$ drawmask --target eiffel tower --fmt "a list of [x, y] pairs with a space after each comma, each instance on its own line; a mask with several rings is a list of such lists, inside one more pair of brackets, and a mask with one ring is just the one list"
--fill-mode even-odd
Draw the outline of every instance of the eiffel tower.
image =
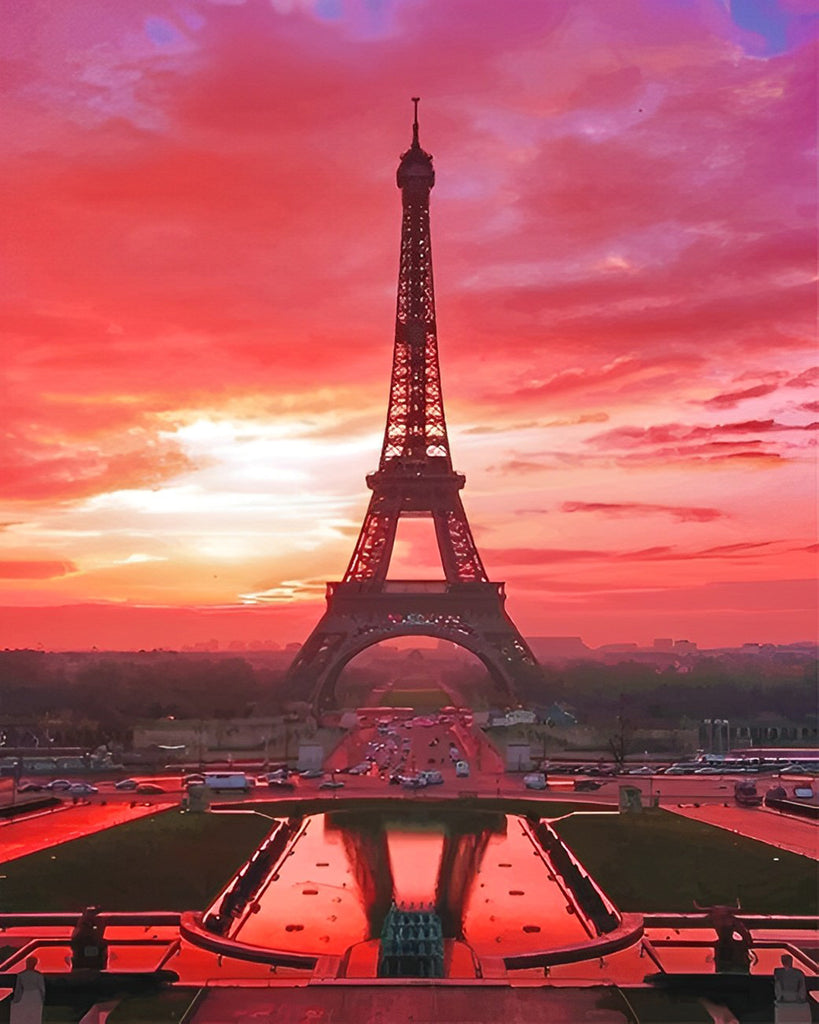
[[[355, 548], [342, 581], [327, 583], [326, 610], [292, 663], [286, 680], [289, 692], [309, 692], [318, 712], [334, 706], [336, 680], [347, 662], [370, 645], [400, 636], [427, 635], [450, 641], [476, 654], [508, 701], [513, 699], [517, 683], [537, 672], [534, 656], [505, 610], [504, 583], [490, 582], [475, 544], [460, 496], [466, 477], [453, 469], [444, 413], [438, 357], [428, 199], [435, 180], [432, 157], [419, 144], [418, 98], [414, 98], [412, 146], [401, 156], [397, 174], [403, 209], [395, 336], [388, 412], [379, 468], [365, 478], [372, 495]], [[387, 575], [400, 517], [432, 517], [444, 580], [391, 580]]]

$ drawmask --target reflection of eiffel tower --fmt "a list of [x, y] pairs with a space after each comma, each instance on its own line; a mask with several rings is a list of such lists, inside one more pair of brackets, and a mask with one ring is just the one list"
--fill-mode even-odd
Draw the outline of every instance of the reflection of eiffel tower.
[[[445, 422], [438, 361], [429, 218], [429, 195], [435, 179], [431, 156], [419, 146], [416, 100], [412, 145], [401, 157], [396, 179], [402, 194], [403, 213], [394, 353], [386, 428], [379, 468], [365, 479], [373, 493], [344, 581], [327, 584], [327, 609], [290, 667], [288, 678], [294, 689], [310, 689], [318, 709], [332, 705], [337, 677], [349, 659], [376, 642], [402, 635], [427, 635], [449, 640], [471, 651], [483, 662], [497, 685], [510, 697], [516, 682], [536, 669], [533, 655], [504, 608], [504, 584], [489, 581], [476, 547], [460, 497], [466, 478], [453, 470]], [[432, 517], [445, 579], [438, 581], [399, 581], [386, 579], [400, 517]]]

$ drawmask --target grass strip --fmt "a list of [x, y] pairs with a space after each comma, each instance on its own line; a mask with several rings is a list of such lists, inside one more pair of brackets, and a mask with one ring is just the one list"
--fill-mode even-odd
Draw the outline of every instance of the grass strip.
[[558, 832], [586, 868], [621, 911], [650, 912], [693, 912], [695, 899], [702, 904], [732, 904], [738, 896], [745, 913], [776, 914], [817, 914], [819, 902], [816, 861], [664, 810], [646, 813], [587, 817], [574, 815], [555, 824]]
[[[626, 998], [628, 1007], [636, 1013], [640, 1024], [713, 1024], [714, 1019], [704, 1006], [698, 997], [661, 992], [649, 989], [620, 987], [619, 993]], [[623, 1010], [623, 1003], [612, 999], [611, 1008]]]
[[0, 865], [0, 912], [61, 912], [78, 911], [94, 903], [110, 911], [177, 910], [203, 910], [270, 831], [271, 821], [257, 814], [188, 814], [175, 809], [138, 819]]
[[108, 1024], [155, 1024], [155, 1022], [175, 1022], [181, 1019], [196, 995], [197, 988], [180, 988], [151, 995], [131, 996], [124, 998], [108, 1016]]

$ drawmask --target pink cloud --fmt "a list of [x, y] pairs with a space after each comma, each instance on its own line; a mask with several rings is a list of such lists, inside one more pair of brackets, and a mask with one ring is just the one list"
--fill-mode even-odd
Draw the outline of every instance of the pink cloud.
[[590, 502], [564, 502], [561, 507], [562, 511], [570, 513], [579, 512], [598, 513], [608, 517], [619, 518], [660, 514], [669, 516], [681, 522], [708, 522], [725, 517], [725, 513], [714, 508], [660, 505], [634, 502], [614, 503]]
[[516, 548], [492, 548], [485, 552], [487, 559], [499, 565], [531, 566], [594, 561], [598, 563], [611, 562], [680, 561], [717, 559], [729, 561], [748, 557], [755, 558], [780, 542], [772, 541], [743, 542], [701, 549], [687, 550], [661, 545], [630, 551], [608, 551], [600, 549]]
[[786, 386], [795, 388], [810, 387], [815, 386], [819, 381], [819, 367], [812, 367], [807, 369], [792, 379], [786, 382]]
[[[764, 434], [775, 434], [793, 431], [814, 431], [819, 427], [819, 423], [813, 422], [805, 424], [782, 424], [771, 419], [742, 421], [722, 424], [694, 426], [676, 423], [663, 424], [650, 427], [621, 427], [595, 435], [587, 440], [588, 444], [605, 449], [629, 449], [674, 444], [679, 446], [677, 450], [682, 454], [711, 449], [715, 451], [726, 446], [758, 446], [762, 442], [752, 435]], [[751, 435], [749, 439], [719, 440], [725, 434]], [[698, 445], [691, 445], [690, 442], [702, 442]], [[670, 451], [666, 446], [663, 451]]]
[[772, 393], [777, 390], [776, 385], [759, 385], [739, 391], [730, 392], [717, 395], [703, 402], [705, 407], [726, 408], [734, 407], [742, 401], [753, 398], [761, 397]]
[[67, 448], [62, 452], [55, 452], [54, 447], [32, 444], [8, 448], [0, 465], [0, 497], [17, 500], [56, 503], [75, 500], [113, 490], [144, 487], [156, 487], [169, 478], [192, 468], [192, 463], [175, 445], [146, 438], [144, 447], [120, 452], [106, 452]]

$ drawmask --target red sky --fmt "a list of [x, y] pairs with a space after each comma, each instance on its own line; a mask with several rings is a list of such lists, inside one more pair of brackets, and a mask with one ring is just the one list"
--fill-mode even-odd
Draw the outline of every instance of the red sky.
[[[810, 0], [529, 0], [475, 3], [458, 0], [26, 0], [6, 10], [2, 35], [4, 215], [0, 309], [7, 374], [2, 475], [0, 647], [174, 647], [200, 639], [301, 641], [320, 615], [324, 583], [343, 574], [367, 504], [364, 475], [376, 466], [387, 402], [400, 228], [396, 160], [410, 142], [411, 95], [421, 95], [421, 142], [436, 158], [432, 218], [442, 376], [454, 462], [468, 477], [463, 501], [490, 576], [507, 582], [510, 611], [525, 635], [580, 635], [590, 644], [668, 636], [714, 645], [811, 639], [816, 626], [815, 429], [819, 414], [815, 326], [815, 4]], [[442, 575], [426, 558], [423, 538], [406, 530], [392, 575]]]

